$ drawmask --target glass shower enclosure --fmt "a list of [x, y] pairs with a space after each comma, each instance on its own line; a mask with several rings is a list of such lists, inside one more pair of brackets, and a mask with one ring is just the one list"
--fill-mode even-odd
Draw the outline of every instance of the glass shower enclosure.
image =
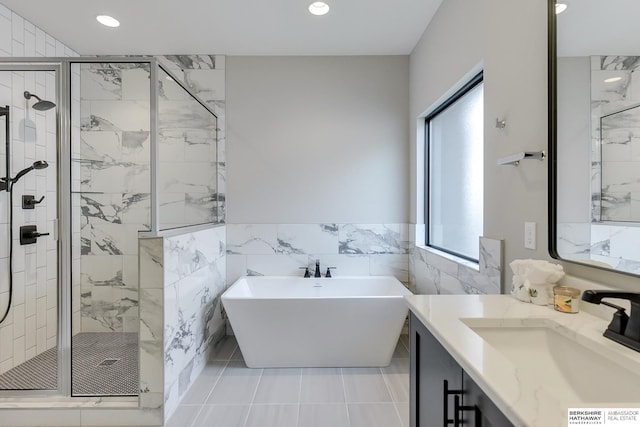
[[0, 166], [0, 390], [56, 390], [63, 367], [58, 348], [62, 338], [59, 316], [60, 306], [58, 258], [59, 246], [54, 236], [58, 214], [58, 191], [57, 178], [59, 167], [56, 144], [60, 134], [57, 118], [57, 106], [53, 104], [60, 96], [58, 80], [60, 69], [59, 65], [25, 64], [0, 67], [0, 154], [2, 161]]
[[[20, 169], [42, 159], [49, 167], [27, 172], [13, 187], [13, 192], [0, 191], [1, 264], [0, 312], [8, 308], [11, 313], [0, 326], [0, 395], [49, 394], [86, 398], [107, 396], [136, 397], [140, 392], [140, 347], [148, 320], [141, 311], [138, 265], [138, 234], [161, 235], [166, 230], [220, 222], [217, 183], [217, 118], [212, 109], [191, 92], [182, 79], [154, 57], [94, 57], [29, 60], [22, 64], [0, 62], [0, 104], [9, 106], [10, 132], [5, 132], [1, 154], [13, 162], [9, 171], [2, 169], [0, 175], [10, 180]], [[49, 233], [28, 244], [20, 245], [20, 226], [36, 225], [39, 233]], [[35, 99], [25, 99], [23, 92], [28, 90], [57, 105], [48, 111], [34, 109]], [[31, 209], [23, 208], [22, 196], [45, 197]], [[9, 301], [8, 276], [12, 277], [15, 298]], [[10, 229], [9, 199], [13, 199], [13, 225]], [[12, 253], [9, 257], [9, 229], [13, 230]]]
[[627, 101], [625, 107], [619, 110], [600, 117], [600, 221], [627, 223], [636, 223], [640, 221], [640, 176], [638, 172], [640, 165], [640, 145], [638, 141], [637, 134], [640, 127], [640, 105], [633, 101]]

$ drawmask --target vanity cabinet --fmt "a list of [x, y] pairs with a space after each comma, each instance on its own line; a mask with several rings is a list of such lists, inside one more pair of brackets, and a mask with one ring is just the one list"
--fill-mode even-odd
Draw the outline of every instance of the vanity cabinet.
[[[482, 390], [464, 371], [463, 374], [463, 385], [465, 406], [469, 405], [477, 407], [477, 418], [475, 426], [482, 427], [512, 427], [513, 425], [503, 414]], [[466, 424], [470, 426], [475, 424]]]
[[469, 377], [448, 352], [418, 319], [411, 313], [410, 320], [410, 427], [460, 427], [464, 426], [485, 427], [511, 427], [512, 425], [476, 383]]

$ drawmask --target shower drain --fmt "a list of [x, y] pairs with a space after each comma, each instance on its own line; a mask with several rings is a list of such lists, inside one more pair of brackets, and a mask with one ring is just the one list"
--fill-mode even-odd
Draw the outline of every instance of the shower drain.
[[108, 366], [106, 367], [111, 366], [118, 362], [121, 359], [107, 358], [109, 359], [105, 359], [96, 366], [104, 366], [102, 367]]

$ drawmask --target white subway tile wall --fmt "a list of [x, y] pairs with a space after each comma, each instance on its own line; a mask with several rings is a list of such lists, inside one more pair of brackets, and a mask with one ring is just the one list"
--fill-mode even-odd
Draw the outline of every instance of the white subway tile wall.
[[[0, 374], [56, 345], [58, 313], [57, 260], [57, 242], [50, 236], [40, 238], [36, 244], [21, 246], [18, 241], [20, 225], [37, 225], [38, 231], [53, 233], [54, 221], [57, 217], [57, 160], [56, 115], [55, 109], [43, 112], [32, 109], [33, 100], [27, 101], [23, 95], [24, 91], [32, 92], [44, 99], [55, 101], [56, 83], [54, 72], [0, 71], [0, 106], [10, 106], [11, 128], [10, 154], [11, 158], [10, 172], [12, 176], [37, 160], [47, 160], [49, 168], [31, 172], [15, 184], [13, 201], [14, 209], [13, 299], [11, 312], [6, 320], [0, 326]], [[48, 55], [66, 57], [78, 56], [78, 54], [31, 23], [0, 4], [0, 57], [43, 57]], [[0, 249], [0, 311], [3, 315], [8, 302], [9, 263], [8, 244], [9, 228], [8, 193], [3, 191], [0, 195], [0, 239], [3, 243]], [[6, 176], [4, 119], [0, 119], [0, 158], [0, 176]], [[33, 210], [22, 210], [21, 197], [24, 193], [46, 198]]]

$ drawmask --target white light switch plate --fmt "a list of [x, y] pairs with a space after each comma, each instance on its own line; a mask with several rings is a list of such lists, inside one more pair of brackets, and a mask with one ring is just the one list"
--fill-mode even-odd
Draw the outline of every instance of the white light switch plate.
[[536, 248], [536, 222], [525, 222], [524, 227], [524, 248], [535, 250]]

